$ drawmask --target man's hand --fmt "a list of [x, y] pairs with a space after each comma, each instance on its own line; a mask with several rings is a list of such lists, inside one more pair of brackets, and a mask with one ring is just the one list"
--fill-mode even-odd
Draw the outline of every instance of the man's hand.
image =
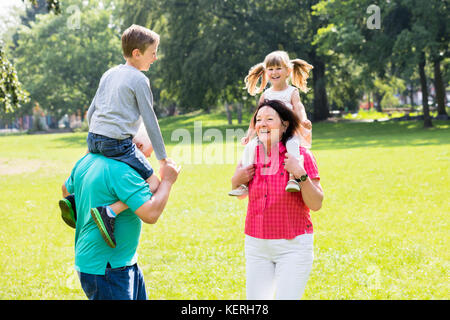
[[172, 184], [177, 180], [178, 174], [179, 174], [181, 170], [181, 166], [178, 166], [173, 160], [169, 159], [164, 159], [165, 164], [160, 166], [160, 172], [161, 182], [166, 181]]

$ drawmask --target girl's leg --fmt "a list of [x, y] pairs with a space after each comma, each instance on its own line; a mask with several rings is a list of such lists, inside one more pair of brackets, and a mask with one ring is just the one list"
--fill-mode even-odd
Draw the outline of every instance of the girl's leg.
[[255, 153], [256, 148], [258, 144], [258, 142], [257, 138], [253, 138], [253, 139], [249, 141], [249, 142], [245, 147], [243, 153], [243, 155], [241, 161], [243, 167], [248, 166], [254, 163]]
[[[300, 160], [302, 157], [300, 154], [300, 141], [299, 137], [295, 136], [294, 136], [290, 138], [289, 138], [286, 143], [286, 148], [288, 153], [293, 155], [296, 158]], [[286, 187], [286, 191], [291, 192], [299, 192], [300, 190], [300, 186], [295, 180], [294, 176], [290, 173], [288, 183]]]
[[[243, 154], [241, 161], [241, 165], [244, 167], [248, 166], [254, 163], [255, 153], [255, 152], [258, 142], [257, 138], [254, 138], [246, 145], [244, 149]], [[233, 196], [244, 197], [248, 194], [248, 190], [247, 185], [242, 185], [237, 188], [229, 192], [228, 195]]]

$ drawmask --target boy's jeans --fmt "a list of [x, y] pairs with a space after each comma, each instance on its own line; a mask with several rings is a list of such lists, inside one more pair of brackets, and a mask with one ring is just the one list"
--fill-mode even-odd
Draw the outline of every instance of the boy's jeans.
[[138, 265], [134, 264], [133, 266], [129, 266], [111, 269], [108, 266], [105, 271], [105, 275], [96, 275], [78, 272], [79, 277], [82, 288], [89, 300], [147, 300], [147, 296], [145, 288], [145, 284], [142, 272]]
[[101, 135], [89, 132], [87, 138], [88, 150], [92, 153], [99, 153], [109, 158], [123, 162], [127, 164], [138, 172], [145, 181], [153, 174], [153, 170], [150, 164], [143, 154], [132, 141], [132, 138], [128, 138], [123, 140], [118, 140]]

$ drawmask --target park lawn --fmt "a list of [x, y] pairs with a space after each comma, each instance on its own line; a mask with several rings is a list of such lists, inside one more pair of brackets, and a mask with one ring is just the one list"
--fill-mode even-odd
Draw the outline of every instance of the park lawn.
[[[325, 197], [322, 209], [312, 213], [315, 235], [315, 260], [303, 299], [449, 299], [449, 203], [450, 127], [448, 123], [435, 121], [432, 129], [423, 129], [421, 122], [337, 123], [317, 123], [313, 125], [313, 152], [317, 160]], [[232, 174], [243, 147], [234, 142], [225, 140], [226, 134], [235, 127], [226, 124], [225, 117], [215, 114], [167, 118], [160, 121], [169, 155], [183, 164], [182, 170], [165, 211], [156, 225], [144, 225], [138, 252], [150, 299], [245, 299], [245, 265], [243, 248], [245, 215], [247, 200], [240, 201], [227, 196]], [[61, 192], [60, 188], [75, 163], [86, 152], [85, 133], [0, 136], [0, 299], [86, 299], [73, 268], [73, 249], [74, 231], [61, 221], [58, 203]], [[175, 129], [183, 128], [193, 136], [201, 121], [201, 137], [209, 133], [216, 136], [215, 142], [201, 145], [171, 141]], [[152, 155], [151, 161], [156, 168], [157, 160]]]

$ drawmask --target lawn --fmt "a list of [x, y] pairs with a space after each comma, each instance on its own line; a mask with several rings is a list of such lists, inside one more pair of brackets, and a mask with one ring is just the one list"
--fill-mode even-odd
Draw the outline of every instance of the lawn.
[[[449, 299], [449, 214], [450, 124], [436, 121], [433, 129], [423, 129], [420, 122], [338, 123], [318, 123], [313, 125], [313, 152], [318, 162], [325, 199], [321, 210], [312, 214], [315, 233], [315, 259], [312, 272], [303, 299]], [[245, 299], [245, 270], [243, 246], [243, 232], [247, 200], [240, 201], [227, 195], [235, 165], [243, 148], [232, 139], [232, 134], [241, 134], [247, 125], [236, 127], [227, 125], [224, 115], [212, 114], [167, 118], [160, 121], [169, 155], [182, 164], [182, 170], [165, 211], [156, 225], [144, 225], [138, 252], [150, 299]], [[73, 247], [74, 231], [61, 221], [58, 204], [61, 194], [60, 188], [74, 164], [86, 152], [85, 133], [0, 136], [0, 299], [86, 299], [73, 268], [74, 252]], [[207, 136], [214, 136], [213, 142], [198, 143]], [[157, 160], [152, 155], [151, 162], [157, 167]]]

